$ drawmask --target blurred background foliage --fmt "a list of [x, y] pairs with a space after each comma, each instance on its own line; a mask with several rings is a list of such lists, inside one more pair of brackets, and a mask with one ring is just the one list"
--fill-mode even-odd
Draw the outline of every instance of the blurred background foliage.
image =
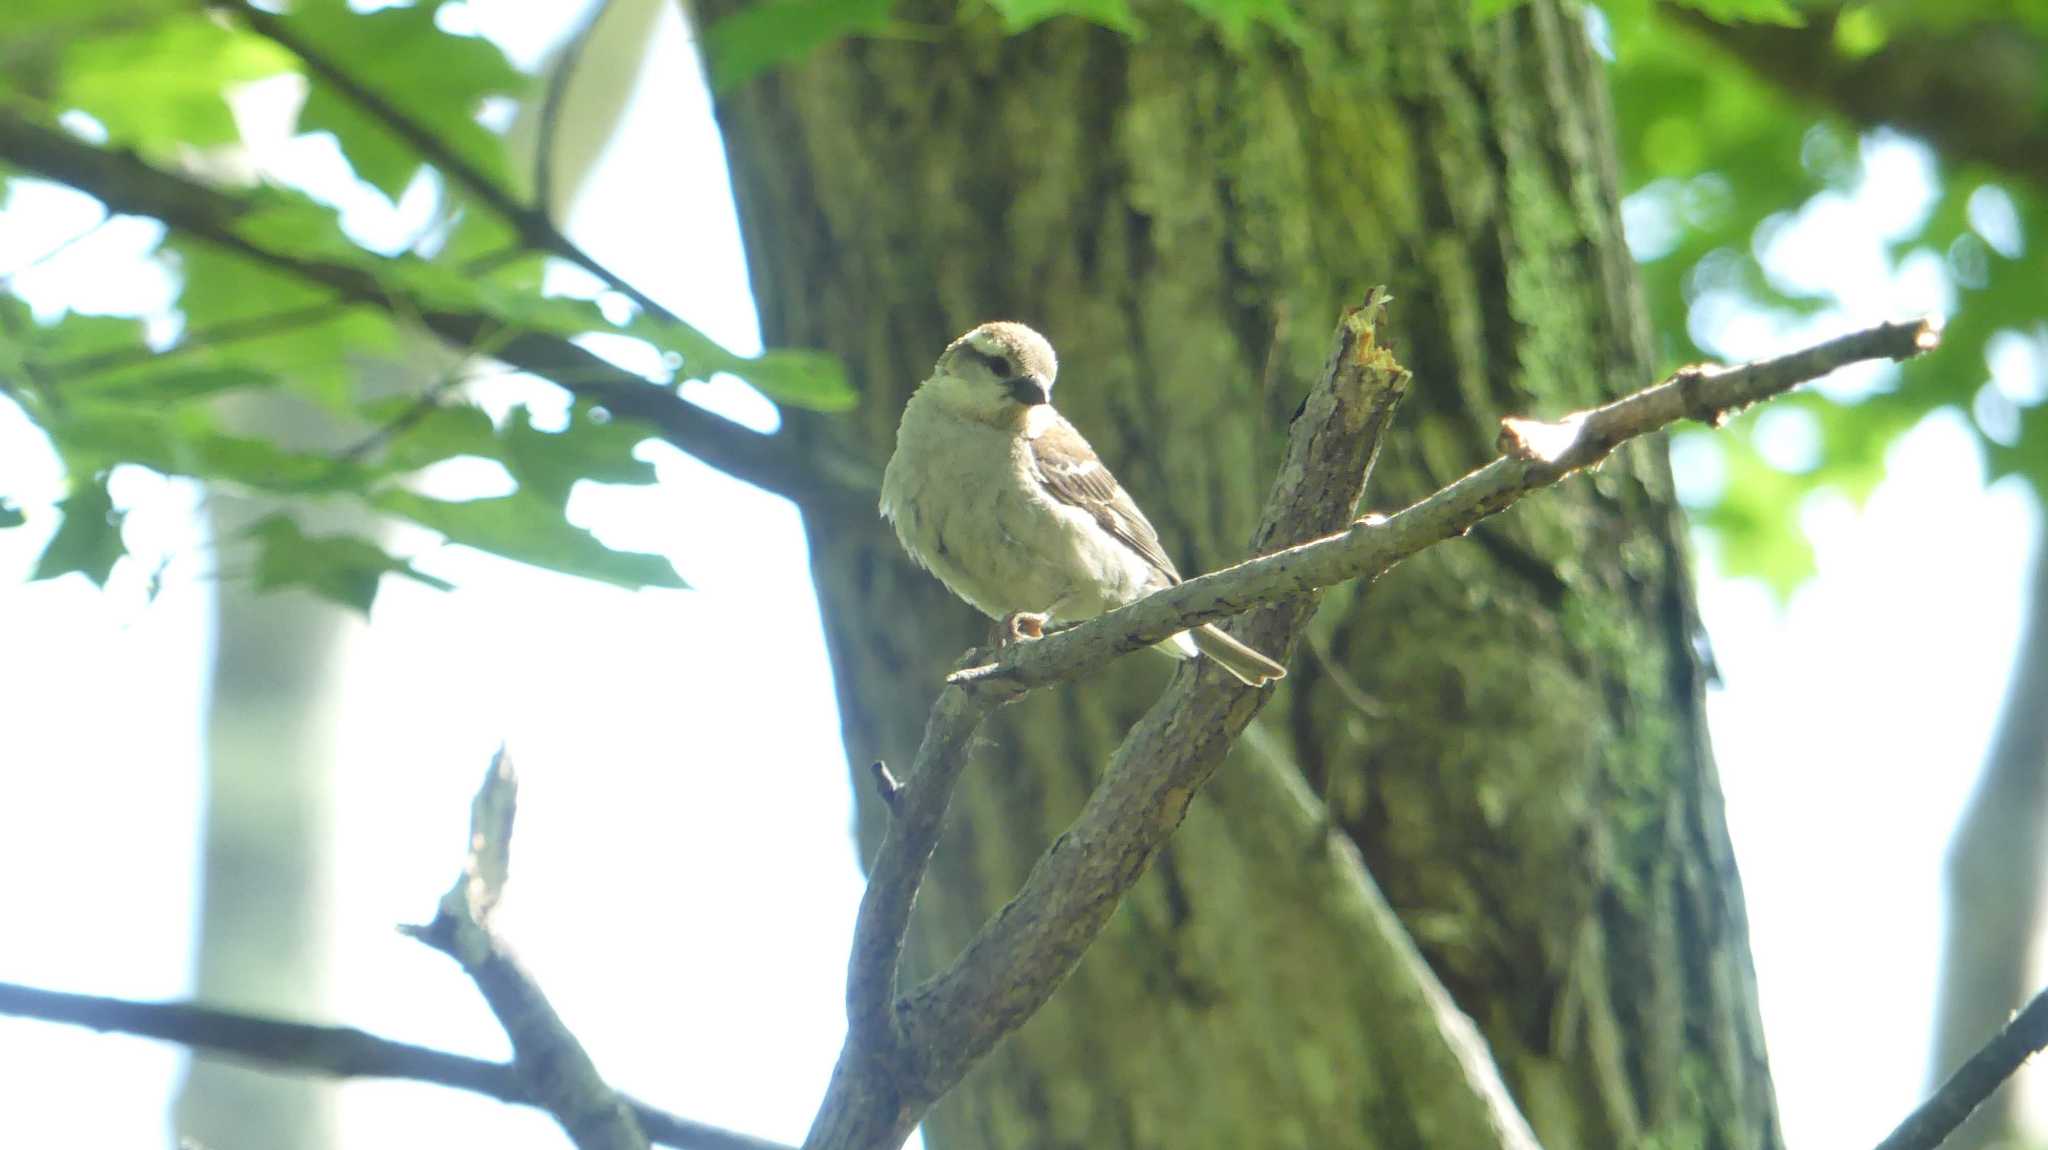
[[[2048, 478], [2048, 319], [2048, 264], [2042, 253], [2047, 136], [2048, 3], [1890, 2], [1800, 7], [1797, 26], [1758, 29], [1713, 23], [1714, 8], [1614, 6], [1611, 11], [1612, 76], [1631, 229], [1659, 352], [1667, 366], [1741, 353], [1727, 318], [1791, 329], [1820, 325], [1847, 303], [1839, 292], [1787, 272], [1800, 263], [1775, 245], [1794, 220], [1835, 209], [1866, 180], [1887, 178], [1864, 163], [1869, 148], [1903, 128], [1925, 146], [1934, 195], [1913, 218], [1898, 220], [1884, 241], [1891, 272], [1919, 273], [1947, 319], [1942, 351], [1920, 362], [1801, 394], [1770, 416], [1797, 446], [1771, 453], [1759, 438], [1768, 421], [1746, 419], [1723, 435], [1681, 431], [1679, 447], [1721, 478], [1687, 493], [1695, 521], [1710, 530], [1724, 572], [1759, 576], [1784, 593], [1812, 572], [1812, 555], [1791, 508], [1808, 493], [1827, 488], [1861, 500], [1882, 476], [1886, 447], [1937, 408], [1960, 408], [1982, 443], [1992, 479], [2019, 474], [2038, 492]], [[2005, 136], [1982, 131], [1986, 120], [2004, 122]]]
[[[316, 0], [276, 13], [236, 0], [204, 7], [166, 0], [24, 0], [0, 13], [0, 108], [18, 124], [42, 125], [225, 189], [222, 238], [164, 234], [155, 258], [180, 284], [175, 315], [35, 315], [11, 293], [0, 294], [0, 386], [49, 436], [73, 480], [37, 577], [79, 572], [101, 582], [124, 552], [105, 477], [122, 463], [309, 500], [354, 500], [496, 554], [628, 586], [680, 584], [663, 560], [611, 551], [562, 519], [569, 482], [648, 483], [652, 471], [632, 455], [643, 429], [608, 425], [604, 410], [581, 404], [567, 421], [536, 426], [525, 411], [483, 413], [453, 386], [479, 373], [495, 342], [525, 331], [577, 339], [662, 384], [732, 372], [778, 402], [834, 411], [855, 400], [837, 367], [795, 350], [748, 360], [597, 281], [543, 284], [550, 240], [534, 229], [535, 173], [510, 170], [500, 135], [536, 82], [466, 27], [459, 2], [373, 8]], [[1687, 497], [1725, 572], [1760, 576], [1783, 593], [1811, 572], [1811, 555], [1789, 506], [1815, 489], [1867, 495], [1881, 474], [1886, 445], [1939, 407], [1968, 411], [1994, 477], [2047, 478], [2048, 279], [2038, 247], [2043, 215], [2046, 0], [1807, 5], [1786, 0], [1619, 1], [1587, 10], [1596, 41], [1611, 60], [1629, 217], [1658, 348], [1667, 366], [1746, 353], [1726, 316], [1796, 331], [1842, 309], [1839, 291], [1788, 274], [1773, 245], [1789, 221], [1828, 209], [1874, 175], [1863, 160], [1873, 135], [1902, 130], [1927, 143], [1935, 192], [1923, 210], [1887, 234], [1887, 259], [1930, 279], [1950, 318], [1944, 351], [1908, 368], [1817, 393], [1727, 436], [1680, 433]], [[416, 222], [405, 235], [365, 235], [340, 209], [238, 161], [234, 92], [281, 81], [300, 98], [294, 132], [331, 137], [352, 173]], [[713, 88], [724, 89], [840, 36], [927, 36], [889, 0], [768, 0], [703, 32]], [[366, 539], [264, 529], [222, 545], [251, 553], [221, 566], [271, 585], [299, 585], [366, 610], [381, 574], [415, 575], [408, 562]], [[1289, 0], [1195, 0], [1138, 11], [1126, 0], [985, 0], [1010, 30], [1069, 14], [1142, 36], [1148, 19], [1203, 19], [1226, 40], [1295, 34]], [[357, 366], [394, 349], [409, 316], [435, 309], [478, 319], [473, 346], [449, 348], [443, 383], [412, 399], [365, 393]], [[216, 398], [255, 391], [283, 393], [343, 420], [358, 436], [343, 452], [296, 450], [235, 430]], [[420, 467], [466, 455], [502, 463], [511, 489], [490, 499], [440, 500], [404, 488]], [[21, 153], [21, 130], [0, 151], [0, 185], [67, 175]], [[105, 223], [0, 270], [0, 292]], [[350, 299], [326, 282], [336, 268], [370, 276], [382, 300]], [[439, 142], [429, 155], [379, 114], [380, 101]], [[4, 501], [0, 527], [52, 512]], [[1513, 5], [1509, 0], [1474, 0], [1476, 22]]]

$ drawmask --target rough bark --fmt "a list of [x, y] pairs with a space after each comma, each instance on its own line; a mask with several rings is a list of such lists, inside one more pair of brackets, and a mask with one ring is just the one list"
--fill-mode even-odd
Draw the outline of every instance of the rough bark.
[[[2040, 701], [2048, 696], [2048, 550], [2035, 556], [2031, 592], [2003, 712], [1975, 790], [1955, 832], [1948, 859], [1944, 950], [1936, 1010], [1932, 1078], [1937, 1084], [1973, 1054], [2030, 996], [2048, 862], [2048, 716]], [[1953, 1150], [1975, 1150], [2022, 1143], [2017, 1110], [2018, 1091], [2010, 1081], [1949, 1138]]]
[[[1562, 411], [1650, 381], [1652, 368], [1621, 230], [1601, 68], [1571, 14], [1541, 3], [1475, 30], [1464, 3], [1304, 2], [1296, 35], [1257, 30], [1234, 46], [1180, 5], [1141, 6], [1143, 39], [1059, 19], [1009, 39], [982, 6], [905, 5], [901, 15], [935, 38], [837, 44], [724, 100], [721, 114], [768, 342], [827, 347], [847, 359], [866, 399], [838, 425], [792, 418], [791, 433], [880, 460], [903, 401], [949, 337], [984, 319], [1019, 318], [1052, 335], [1064, 365], [1057, 397], [1153, 517], [1184, 571], [1240, 558], [1293, 404], [1318, 367], [1336, 310], [1373, 281], [1393, 284], [1397, 350], [1418, 379], [1377, 472], [1375, 506], [1400, 506], [1491, 456], [1497, 415]], [[1779, 1145], [1755, 1004], [1743, 913], [1700, 712], [1697, 634], [1662, 455], [1631, 449], [1595, 475], [1363, 588], [1334, 591], [1277, 701], [1247, 737], [1247, 751], [1290, 762], [1327, 801], [1442, 979], [1480, 1026], [1545, 1146]], [[1160, 862], [1050, 1005], [971, 1076], [925, 1125], [933, 1147], [1445, 1145], [1396, 1103], [1404, 1052], [1376, 1041], [1368, 988], [1317, 918], [1324, 872], [1266, 833], [1277, 797], [1225, 767]], [[921, 903], [912, 954], [928, 970], [956, 950], [1077, 808], [1117, 739], [1164, 682], [1166, 665], [1132, 657], [1104, 674], [1011, 707], [972, 767]], [[983, 628], [862, 514], [806, 517], [851, 759], [907, 762], [940, 677]], [[883, 812], [866, 803], [862, 837], [872, 845]]]

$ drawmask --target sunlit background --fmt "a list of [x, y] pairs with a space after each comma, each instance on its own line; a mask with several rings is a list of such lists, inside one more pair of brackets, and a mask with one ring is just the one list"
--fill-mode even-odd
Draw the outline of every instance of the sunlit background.
[[[622, 592], [407, 536], [399, 550], [461, 588], [452, 594], [388, 579], [349, 661], [337, 862], [338, 1021], [408, 1041], [503, 1058], [503, 1035], [457, 967], [392, 929], [426, 917], [457, 871], [470, 797], [495, 746], [508, 743], [524, 779], [514, 876], [501, 925], [616, 1086], [692, 1118], [794, 1143], [801, 1138], [839, 1045], [844, 958], [858, 891], [849, 786], [798, 522], [790, 507], [650, 442], [658, 488], [580, 488], [571, 513], [610, 542], [671, 556], [694, 590]], [[1822, 496], [1794, 509], [1818, 555], [1819, 574], [1783, 604], [1760, 584], [1721, 578], [1702, 539], [1701, 599], [1720, 675], [1709, 709], [1749, 910], [1773, 1067], [1789, 1143], [1804, 1150], [1871, 1145], [1920, 1096], [1926, 1080], [1946, 841], [1981, 761], [2010, 667], [2025, 569], [2041, 520], [2033, 496], [2016, 481], [1990, 486], [1963, 412], [1932, 416], [1891, 450], [1888, 477], [1865, 507]], [[216, 558], [199, 524], [197, 486], [127, 467], [112, 485], [133, 553], [102, 592], [79, 577], [26, 583], [62, 492], [62, 469], [19, 411], [0, 400], [0, 490], [31, 514], [0, 543], [0, 980], [126, 997], [181, 998], [189, 989], [200, 815], [202, 704]], [[668, 15], [639, 92], [568, 227], [587, 250], [694, 324], [743, 352], [760, 347], [716, 134], [686, 32]], [[1882, 241], [1911, 227], [1932, 201], [1934, 169], [1918, 145], [1889, 136], [1865, 140], [1861, 189], [1811, 205], [1761, 252], [1772, 274], [1835, 294], [1839, 306], [1797, 330], [1709, 297], [1694, 306], [1694, 338], [1729, 359], [1766, 355], [1851, 326], [1948, 308], [1952, 291], [1939, 261], [1889, 262]], [[161, 1146], [181, 1054], [161, 1044], [0, 1018], [0, 1146]], [[156, 315], [172, 331], [174, 280], [151, 256], [162, 229], [55, 186], [18, 179], [0, 217], [0, 275], [46, 319], [67, 310]], [[343, 1085], [343, 1144], [562, 1146], [561, 1134], [543, 1114], [421, 1084]], [[397, 243], [424, 219], [425, 187], [393, 205], [353, 181], [331, 140], [285, 137], [292, 83], [246, 92], [240, 112], [263, 170], [344, 205], [356, 236]], [[471, 0], [465, 13], [523, 65], [533, 65], [585, 5]], [[1797, 412], [1770, 416], [1759, 447], [1784, 467], [1810, 465], [1816, 437]], [[1679, 441], [1674, 460], [1689, 500], [1712, 498], [1718, 460]], [[735, 382], [691, 395], [761, 427], [774, 410]], [[551, 385], [514, 378], [486, 385], [484, 403], [563, 406]], [[1659, 206], [1639, 198], [1626, 214], [1639, 255], [1658, 254]], [[2020, 347], [1994, 367], [1993, 383], [2020, 393], [2045, 371]], [[491, 487], [494, 475], [451, 466], [428, 480], [449, 495]]]

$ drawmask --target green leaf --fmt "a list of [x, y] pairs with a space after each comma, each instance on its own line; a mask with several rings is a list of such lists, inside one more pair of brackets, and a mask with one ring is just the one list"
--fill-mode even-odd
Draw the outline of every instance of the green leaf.
[[1291, 40], [1301, 32], [1301, 24], [1290, 0], [1185, 0], [1187, 6], [1216, 24], [1226, 42], [1235, 47], [1241, 47], [1247, 42], [1251, 28], [1261, 25], [1269, 27]]
[[[502, 188], [509, 178], [502, 141], [475, 118], [486, 96], [521, 96], [530, 83], [488, 39], [447, 33], [435, 23], [440, 2], [426, 2], [357, 14], [341, 0], [304, 0], [284, 18], [295, 33], [332, 60], [353, 79], [416, 120], [441, 143]], [[311, 87], [298, 121], [301, 132], [332, 132], [359, 177], [395, 200], [424, 162], [420, 153], [318, 76], [310, 76]]]
[[1804, 16], [1787, 0], [1676, 0], [1680, 5], [1699, 12], [1720, 23], [1764, 23], [1792, 27], [1804, 26]]
[[1007, 32], [1015, 34], [1056, 16], [1075, 16], [1133, 36], [1142, 33], [1142, 28], [1125, 0], [989, 0], [990, 4], [1002, 15]]
[[757, 358], [737, 360], [723, 369], [744, 379], [776, 402], [826, 413], [845, 412], [857, 406], [859, 395], [847, 380], [843, 367], [837, 358], [826, 353], [800, 349], [774, 349]]
[[51, 30], [65, 30], [95, 25], [111, 17], [120, 16], [132, 22], [140, 17], [156, 15], [179, 6], [180, 0], [10, 0], [4, 9], [0, 9], [0, 39], [11, 39]]
[[104, 585], [115, 563], [125, 554], [120, 528], [126, 515], [113, 509], [103, 473], [80, 482], [60, 505], [62, 523], [45, 548], [30, 576], [31, 580], [51, 579], [75, 572], [83, 574], [96, 585]]
[[226, 434], [215, 429], [211, 409], [201, 404], [157, 406], [79, 401], [43, 414], [41, 425], [74, 470], [104, 470], [123, 463], [137, 464], [164, 474], [235, 483], [258, 490], [287, 495], [361, 492], [388, 472], [349, 460], [316, 453], [290, 451], [266, 440]]
[[0, 529], [16, 528], [23, 525], [26, 521], [26, 517], [19, 507], [10, 500], [6, 499], [0, 499]]
[[67, 400], [152, 406], [177, 404], [232, 391], [263, 389], [277, 386], [280, 380], [272, 374], [243, 366], [166, 366], [147, 362], [137, 368], [65, 380], [60, 387]]
[[1512, 11], [1523, 4], [1527, 0], [1471, 0], [1471, 18], [1476, 23], [1490, 20]]
[[466, 403], [439, 403], [423, 407], [418, 399], [397, 396], [363, 406], [361, 414], [380, 428], [390, 429], [382, 449], [385, 464], [396, 472], [414, 471], [451, 458], [467, 456], [497, 459], [502, 448], [490, 416], [482, 408]]
[[501, 458], [522, 489], [559, 510], [564, 508], [573, 485], [580, 480], [624, 484], [651, 484], [657, 479], [652, 463], [633, 457], [634, 448], [654, 435], [653, 431], [637, 421], [614, 419], [601, 422], [593, 418], [588, 404], [579, 404], [572, 412], [570, 424], [560, 432], [544, 432], [533, 427], [524, 408], [516, 408], [502, 434], [504, 450]]
[[289, 515], [279, 514], [263, 518], [244, 533], [259, 544], [253, 579], [258, 591], [297, 587], [368, 615], [384, 575], [398, 575], [441, 590], [452, 590], [452, 584], [417, 570], [407, 561], [391, 555], [367, 539], [351, 535], [307, 535]]
[[[179, 303], [187, 324], [178, 344], [188, 364], [246, 367], [280, 376], [288, 389], [334, 412], [348, 409], [357, 369], [367, 360], [398, 351], [397, 325], [387, 316], [366, 306], [339, 303], [331, 292], [204, 243], [174, 237], [165, 243], [183, 276]], [[315, 237], [306, 237], [307, 244], [325, 242]]]
[[170, 156], [185, 148], [213, 146], [237, 140], [237, 131], [224, 95], [233, 85], [289, 71], [293, 61], [289, 54], [267, 40], [221, 23], [196, 6], [187, 11], [130, 27], [118, 25], [72, 36], [58, 66], [57, 106], [81, 108], [105, 126], [113, 143], [130, 145], [154, 156]]
[[656, 555], [612, 550], [599, 542], [590, 533], [567, 522], [559, 509], [525, 490], [508, 496], [455, 502], [432, 499], [407, 490], [385, 490], [373, 497], [377, 506], [443, 534], [449, 541], [540, 567], [632, 589], [647, 587], [679, 588], [686, 587], [666, 558]]
[[710, 26], [703, 40], [712, 91], [722, 94], [772, 67], [805, 57], [819, 47], [850, 35], [881, 33], [887, 29], [895, 0], [767, 0], [724, 16]]
[[132, 317], [88, 315], [71, 311], [54, 323], [36, 327], [29, 338], [29, 355], [39, 366], [60, 367], [69, 361], [84, 359], [117, 353], [145, 354], [148, 349], [144, 338], [145, 326], [142, 320]]

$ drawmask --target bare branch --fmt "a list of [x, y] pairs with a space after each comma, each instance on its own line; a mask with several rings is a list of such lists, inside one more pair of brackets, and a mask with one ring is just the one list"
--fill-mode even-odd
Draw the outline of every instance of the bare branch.
[[1730, 369], [1695, 368], [1604, 406], [1547, 423], [1518, 419], [1504, 421], [1503, 456], [1392, 516], [1362, 518], [1341, 532], [1198, 577], [1034, 642], [1005, 648], [996, 661], [953, 674], [957, 684], [1000, 682], [1026, 690], [1082, 674], [1119, 655], [1149, 646], [1188, 627], [1242, 613], [1279, 597], [1358, 578], [1372, 579], [1429, 546], [1458, 536], [1527, 495], [1601, 461], [1623, 442], [1661, 430], [1685, 418], [1711, 422], [1850, 364], [1867, 360], [1913, 358], [1938, 344], [1938, 327], [1929, 319], [1867, 328], [1787, 355]]
[[870, 771], [879, 796], [893, 815], [901, 797], [902, 785], [882, 760], [876, 760], [870, 764]]
[[336, 294], [336, 304], [362, 304], [424, 327], [461, 348], [492, 344], [494, 358], [547, 379], [621, 416], [649, 424], [661, 438], [714, 467], [808, 507], [845, 507], [856, 497], [866, 476], [847, 461], [824, 467], [786, 437], [760, 434], [681, 399], [674, 391], [623, 370], [565, 338], [531, 332], [505, 333], [504, 324], [492, 316], [433, 308], [365, 268], [300, 257], [241, 237], [234, 225], [252, 206], [237, 196], [157, 168], [130, 154], [95, 147], [0, 105], [0, 156], [25, 169], [93, 194], [112, 210], [158, 219], [174, 229]]
[[[197, 1053], [228, 1058], [268, 1070], [346, 1078], [381, 1078], [419, 1081], [464, 1090], [513, 1104], [541, 1105], [516, 1075], [514, 1066], [390, 1040], [354, 1028], [289, 1022], [185, 1003], [158, 1003], [70, 993], [0, 983], [0, 1015], [40, 1020], [160, 1040], [190, 1048]], [[630, 1099], [626, 1103], [654, 1142], [687, 1150], [791, 1150], [780, 1144], [689, 1120]]]
[[402, 928], [406, 933], [456, 959], [473, 980], [512, 1041], [515, 1073], [540, 1105], [554, 1115], [580, 1150], [644, 1150], [649, 1143], [633, 1112], [600, 1076], [593, 1061], [547, 1000], [539, 986], [490, 927], [489, 920], [501, 898], [509, 867], [510, 841], [516, 807], [517, 780], [507, 753], [500, 749], [472, 806], [470, 846], [463, 873], [445, 897], [431, 924]]
[[[903, 998], [895, 997], [896, 966], [911, 907], [972, 737], [988, 712], [1032, 689], [1082, 673], [1200, 623], [1244, 615], [1238, 635], [1262, 650], [1289, 651], [1323, 587], [1360, 576], [1368, 579], [1579, 470], [1596, 465], [1623, 443], [1689, 417], [1719, 425], [1729, 414], [1855, 361], [1916, 356], [1939, 342], [1931, 321], [1879, 325], [1793, 354], [1733, 369], [1694, 368], [1612, 403], [1551, 422], [1504, 420], [1501, 458], [1391, 517], [1369, 516], [1317, 539], [1348, 520], [1406, 374], [1371, 339], [1378, 294], [1340, 326], [1339, 350], [1299, 418], [1256, 544], [1271, 554], [1195, 579], [1034, 642], [1005, 647], [993, 662], [953, 674], [935, 704], [913, 773], [871, 872], [849, 968], [849, 1034], [806, 1150], [867, 1150], [899, 1146], [928, 1106], [1051, 996], [1170, 834], [1265, 696], [1192, 663], [1126, 738], [1079, 817], [1041, 856], [1019, 893], [989, 921], [951, 966]], [[1535, 1143], [1468, 1028], [1440, 1028], [1464, 1103], [1452, 1109], [1481, 1145], [1521, 1148]], [[1434, 1006], [1453, 1010], [1438, 986]]]
[[[895, 1147], [928, 1107], [1000, 1038], [1033, 1014], [1067, 973], [1175, 825], [1197, 786], [1271, 692], [1252, 689], [1200, 662], [1198, 671], [1183, 670], [1168, 694], [1128, 738], [1079, 820], [1043, 856], [1019, 896], [989, 923], [953, 966], [903, 1000], [896, 997], [897, 966], [909, 915], [973, 735], [988, 713], [1034, 684], [994, 675], [947, 685], [936, 701], [911, 775], [874, 864], [856, 927], [848, 984], [849, 1037], [805, 1146], [815, 1148]], [[1283, 545], [1334, 528], [1352, 515], [1379, 442], [1409, 377], [1375, 339], [1385, 295], [1378, 288], [1340, 323], [1335, 349], [1297, 419], [1255, 546]], [[1277, 596], [1238, 635], [1265, 651], [1285, 652], [1314, 605], [1313, 595]]]
[[2012, 1020], [1949, 1078], [1937, 1091], [1877, 1146], [1876, 1150], [1933, 1150], [1969, 1116], [1971, 1112], [2017, 1071], [2033, 1055], [2048, 1047], [2048, 989], [2035, 996]]

